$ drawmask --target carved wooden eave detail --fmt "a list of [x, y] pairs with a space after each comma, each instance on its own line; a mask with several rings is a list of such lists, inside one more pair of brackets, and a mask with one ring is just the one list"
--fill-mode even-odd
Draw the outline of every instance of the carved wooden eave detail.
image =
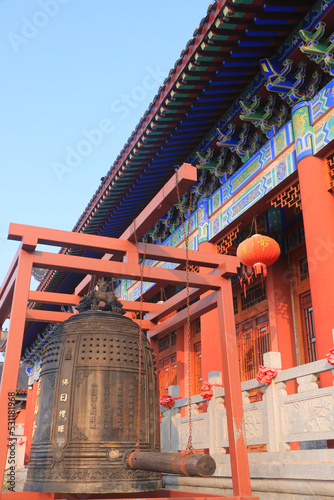
[[264, 59], [260, 61], [261, 69], [267, 81], [265, 85], [270, 92], [277, 92], [282, 99], [286, 101], [291, 107], [303, 100], [309, 100], [315, 96], [321, 81], [321, 76], [320, 72], [316, 71], [313, 73], [311, 78], [306, 78], [306, 71], [307, 65], [304, 61], [299, 62], [297, 71], [293, 72], [293, 61], [289, 59], [285, 60], [282, 66], [279, 63], [275, 58], [270, 59]]
[[311, 32], [306, 30], [300, 30], [299, 32], [301, 39], [302, 37], [303, 44], [299, 49], [319, 65], [324, 72], [329, 73], [333, 78], [334, 74], [334, 59], [333, 55], [334, 47], [334, 32], [328, 37], [324, 36], [326, 25], [324, 22], [320, 22], [315, 27], [315, 31]]
[[251, 102], [241, 100], [240, 103], [243, 111], [240, 115], [240, 119], [251, 122], [255, 127], [260, 128], [263, 134], [270, 138], [277, 133], [286, 122], [288, 114], [288, 106], [283, 105], [278, 109], [275, 108], [275, 96], [270, 95], [265, 106], [261, 107], [261, 100], [259, 96], [254, 96]]

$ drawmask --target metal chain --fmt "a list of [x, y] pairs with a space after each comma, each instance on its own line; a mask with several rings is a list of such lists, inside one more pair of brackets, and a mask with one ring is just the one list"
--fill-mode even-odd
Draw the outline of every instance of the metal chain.
[[96, 276], [95, 274], [91, 276], [91, 278], [89, 286], [88, 295], [90, 295], [94, 293], [94, 291], [96, 284]]
[[140, 301], [139, 324], [139, 331], [138, 354], [138, 362], [139, 366], [138, 373], [138, 395], [137, 418], [137, 434], [136, 451], [140, 451], [140, 442], [141, 420], [141, 390], [142, 368], [142, 360], [141, 362], [142, 354], [142, 322], [143, 310], [142, 306], [143, 300], [143, 281], [144, 265], [146, 256], [147, 246], [147, 236], [145, 242], [144, 254], [143, 256], [142, 263], [140, 263], [140, 256], [137, 236], [136, 229], [136, 220], [134, 220], [134, 233], [136, 249], [137, 249], [138, 262], [140, 269]]
[[192, 417], [191, 394], [191, 339], [190, 316], [190, 303], [189, 280], [189, 274], [190, 270], [189, 261], [189, 243], [190, 223], [192, 203], [192, 191], [190, 191], [188, 211], [187, 230], [185, 230], [185, 221], [181, 203], [181, 199], [179, 189], [178, 169], [175, 169], [176, 181], [176, 188], [181, 219], [182, 224], [185, 237], [186, 263], [186, 280], [187, 302], [187, 344], [188, 354], [187, 358], [188, 372], [188, 406], [189, 428], [188, 442], [185, 454], [191, 454], [195, 452], [192, 443]]

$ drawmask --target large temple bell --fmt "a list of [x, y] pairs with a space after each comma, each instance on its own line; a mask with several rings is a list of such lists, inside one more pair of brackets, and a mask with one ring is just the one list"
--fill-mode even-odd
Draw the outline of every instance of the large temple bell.
[[[130, 469], [125, 463], [126, 455], [135, 449], [137, 437], [139, 338], [139, 327], [130, 319], [123, 316], [121, 304], [115, 299], [109, 311], [88, 310], [73, 316], [59, 326], [47, 347], [43, 358], [35, 415], [35, 420], [25, 491], [72, 493], [132, 492], [154, 490], [160, 488], [160, 475], [156, 472]], [[158, 451], [158, 415], [154, 361], [152, 351], [144, 334], [142, 334], [141, 418], [140, 447], [141, 451]]]
[[[141, 332], [141, 349], [139, 349], [139, 327], [130, 319], [123, 316], [122, 306], [111, 291], [102, 291], [109, 287], [105, 280], [100, 280], [100, 287], [83, 298], [77, 308], [80, 312], [61, 324], [55, 332], [44, 353], [36, 403], [34, 428], [25, 491], [68, 493], [124, 493], [156, 490], [161, 487], [160, 472], [207, 476], [213, 475], [216, 467], [214, 460], [208, 455], [164, 454], [158, 452], [158, 414], [154, 357], [146, 336]], [[102, 311], [97, 310], [100, 300], [105, 304]], [[140, 390], [138, 386], [139, 376], [139, 362], [141, 363]], [[140, 397], [140, 418], [138, 422], [138, 401]], [[140, 437], [138, 446], [138, 428], [140, 428]]]

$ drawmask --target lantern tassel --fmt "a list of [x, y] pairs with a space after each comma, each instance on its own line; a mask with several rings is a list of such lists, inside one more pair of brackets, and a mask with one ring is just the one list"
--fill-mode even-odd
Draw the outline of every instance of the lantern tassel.
[[264, 279], [267, 275], [267, 266], [264, 264], [260, 262], [258, 262], [253, 265], [255, 272], [255, 274], [256, 278], [259, 274], [261, 275], [261, 279], [262, 291], [264, 291]]

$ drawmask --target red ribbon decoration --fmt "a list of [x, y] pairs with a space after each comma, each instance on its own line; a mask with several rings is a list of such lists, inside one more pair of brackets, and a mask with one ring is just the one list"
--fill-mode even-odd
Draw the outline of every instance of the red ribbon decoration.
[[333, 365], [334, 365], [334, 348], [331, 348], [326, 355], [327, 361], [329, 363]]
[[261, 365], [260, 364], [259, 369], [256, 378], [258, 382], [264, 385], [268, 385], [271, 383], [272, 379], [276, 377], [278, 373], [278, 370], [273, 369], [265, 367]]
[[173, 407], [174, 403], [174, 398], [169, 395], [165, 395], [161, 397], [160, 398], [159, 403], [164, 406], [167, 407]]
[[202, 385], [200, 395], [203, 399], [208, 399], [206, 400], [210, 401], [213, 395], [213, 391], [212, 389], [213, 385], [207, 382], [204, 382], [203, 387]]

